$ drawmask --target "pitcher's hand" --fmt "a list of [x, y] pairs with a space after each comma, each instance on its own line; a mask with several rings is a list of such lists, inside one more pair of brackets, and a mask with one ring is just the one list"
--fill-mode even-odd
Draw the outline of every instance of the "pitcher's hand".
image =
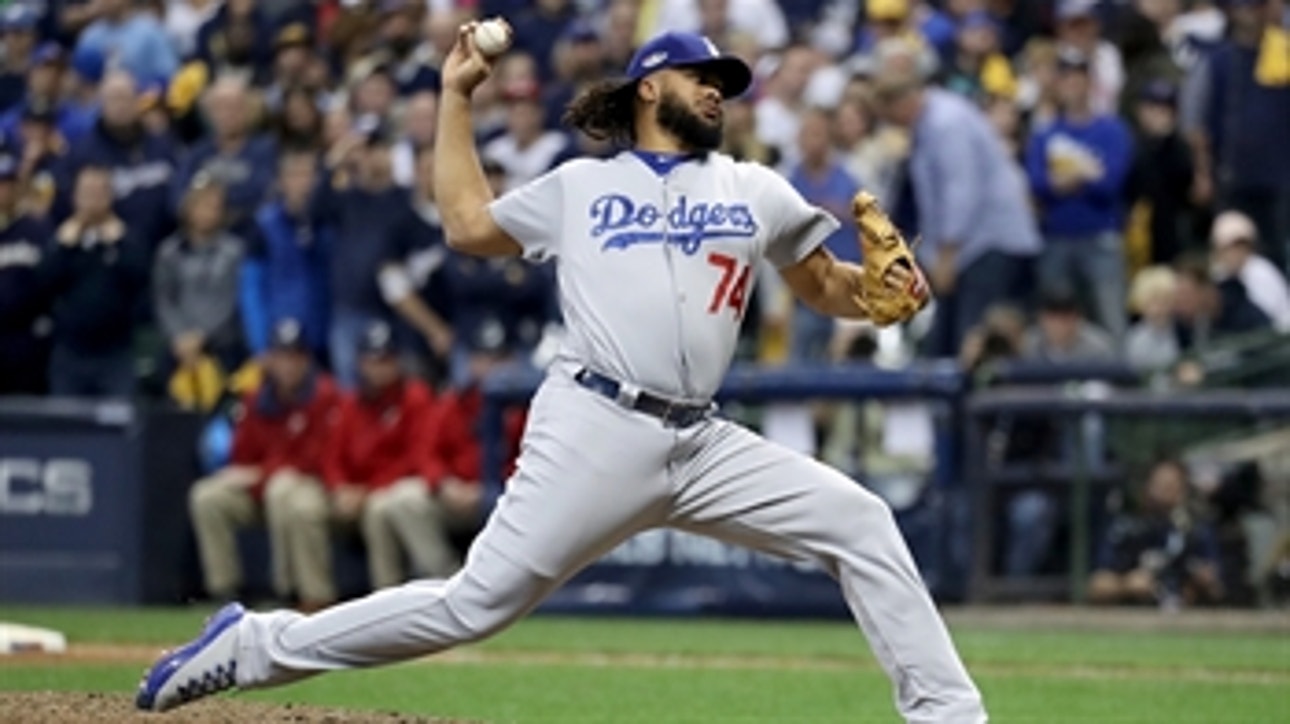
[[442, 83], [444, 87], [458, 92], [468, 98], [473, 92], [492, 72], [492, 63], [478, 50], [473, 37], [474, 30], [478, 23], [473, 21], [465, 24], [459, 29], [457, 40], [445, 60], [442, 69]]

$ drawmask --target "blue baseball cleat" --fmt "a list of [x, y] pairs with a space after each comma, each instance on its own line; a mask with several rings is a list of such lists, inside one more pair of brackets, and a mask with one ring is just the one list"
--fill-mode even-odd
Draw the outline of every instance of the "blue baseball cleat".
[[230, 689], [236, 684], [236, 660], [237, 624], [245, 614], [245, 610], [240, 604], [232, 603], [223, 607], [207, 620], [199, 636], [192, 641], [161, 656], [145, 674], [136, 695], [136, 707], [141, 710], [165, 711], [204, 697]]

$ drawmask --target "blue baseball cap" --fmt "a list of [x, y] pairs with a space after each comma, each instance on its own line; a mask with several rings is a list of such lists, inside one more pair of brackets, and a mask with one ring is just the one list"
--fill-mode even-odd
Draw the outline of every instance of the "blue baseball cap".
[[391, 325], [383, 321], [374, 321], [364, 331], [358, 345], [360, 354], [384, 356], [393, 355], [397, 350], [397, 345]]
[[721, 80], [723, 98], [730, 98], [740, 95], [748, 89], [752, 80], [752, 72], [745, 62], [736, 56], [721, 53], [707, 37], [695, 33], [679, 32], [666, 32], [649, 40], [636, 51], [628, 65], [624, 87], [632, 85], [654, 72], [668, 68], [703, 68], [712, 70]]
[[284, 318], [277, 321], [272, 328], [270, 338], [270, 347], [274, 349], [294, 351], [304, 351], [308, 349], [303, 326], [300, 321], [294, 318]]

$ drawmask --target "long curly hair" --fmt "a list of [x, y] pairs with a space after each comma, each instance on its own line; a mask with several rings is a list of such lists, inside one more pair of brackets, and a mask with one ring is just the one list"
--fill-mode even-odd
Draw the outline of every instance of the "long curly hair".
[[577, 129], [597, 141], [609, 141], [618, 145], [629, 146], [635, 142], [635, 84], [627, 84], [614, 80], [601, 80], [584, 89], [571, 101], [565, 110], [562, 118], [563, 124]]

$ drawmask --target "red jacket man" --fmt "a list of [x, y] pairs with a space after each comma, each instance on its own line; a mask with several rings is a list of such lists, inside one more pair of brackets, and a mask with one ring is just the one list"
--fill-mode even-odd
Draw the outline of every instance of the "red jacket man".
[[429, 387], [420, 381], [400, 379], [385, 389], [356, 391], [345, 396], [324, 465], [324, 479], [331, 489], [348, 484], [360, 485], [370, 490], [384, 488], [404, 478], [421, 476], [425, 448], [434, 423], [435, 399]]
[[257, 389], [245, 395], [236, 421], [230, 459], [230, 465], [256, 467], [261, 472], [253, 493], [262, 496], [265, 483], [278, 471], [288, 469], [317, 478], [323, 474], [324, 454], [333, 439], [332, 428], [337, 416], [340, 394], [333, 380], [323, 372], [312, 372], [301, 383], [301, 387], [284, 400], [268, 380]]
[[281, 599], [296, 597], [304, 609], [317, 609], [336, 599], [330, 561], [328, 496], [321, 480], [325, 452], [331, 444], [340, 395], [331, 378], [315, 369], [298, 321], [287, 319], [274, 327], [272, 346], [264, 358], [264, 381], [257, 390], [244, 397], [235, 427], [230, 464], [194, 485], [188, 499], [209, 595], [220, 599], [236, 596], [243, 581], [235, 539], [236, 530], [263, 521], [269, 529], [274, 591]]

